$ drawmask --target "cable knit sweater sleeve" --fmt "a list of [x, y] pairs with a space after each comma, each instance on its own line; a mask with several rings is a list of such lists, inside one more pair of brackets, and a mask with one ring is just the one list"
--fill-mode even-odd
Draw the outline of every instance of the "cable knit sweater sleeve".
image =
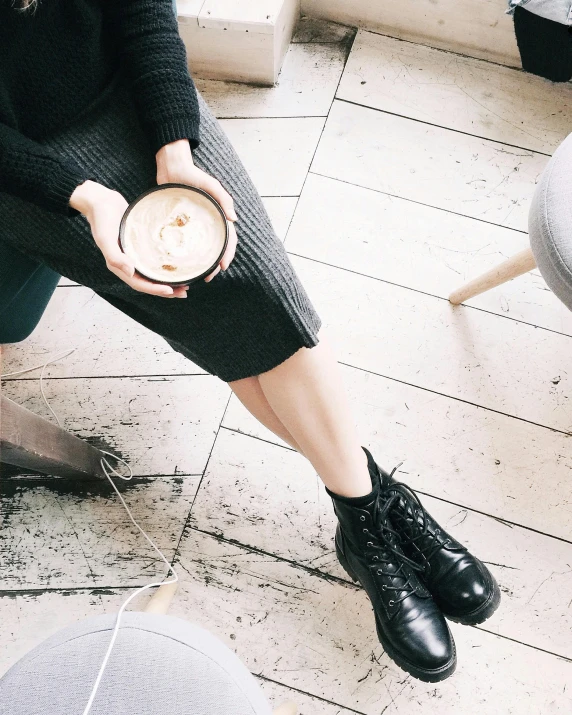
[[90, 177], [79, 165], [70, 160], [65, 160], [38, 143], [26, 137], [14, 129], [0, 123], [0, 191], [5, 191], [54, 212], [69, 215], [78, 215], [76, 211], [69, 206], [69, 199], [76, 187]]
[[130, 79], [140, 118], [155, 152], [165, 144], [181, 139], [188, 139], [193, 149], [199, 145], [199, 110], [196, 90], [188, 71], [185, 46], [178, 33], [178, 27], [171, 0], [104, 0], [107, 15], [112, 31], [116, 33], [122, 61]]

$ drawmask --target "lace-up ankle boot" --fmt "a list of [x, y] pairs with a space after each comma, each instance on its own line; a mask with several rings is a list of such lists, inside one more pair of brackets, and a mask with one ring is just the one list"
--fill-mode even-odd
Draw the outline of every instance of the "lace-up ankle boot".
[[354, 581], [359, 581], [368, 595], [374, 610], [378, 638], [386, 652], [400, 667], [418, 679], [428, 682], [442, 681], [453, 673], [456, 666], [456, 654], [454, 642], [445, 619], [429, 593], [416, 575], [417, 565], [405, 556], [399, 546], [399, 540], [388, 515], [396, 498], [392, 497], [384, 501], [380, 495], [379, 476], [369, 497], [354, 499], [340, 497], [329, 491], [339, 521], [335, 539], [336, 552], [341, 565]]
[[380, 469], [366, 449], [370, 471], [377, 470], [381, 477], [382, 493], [386, 499], [392, 501], [391, 519], [400, 537], [401, 547], [405, 555], [422, 569], [422, 578], [442, 612], [450, 620], [467, 625], [481, 624], [494, 613], [500, 602], [500, 590], [493, 576], [485, 565], [443, 529], [424, 508], [415, 493], [407, 486], [394, 480], [393, 474], [387, 474]]

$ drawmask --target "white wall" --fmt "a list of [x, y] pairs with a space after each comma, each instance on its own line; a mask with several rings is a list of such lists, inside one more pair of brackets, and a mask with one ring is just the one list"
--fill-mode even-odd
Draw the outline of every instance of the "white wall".
[[512, 18], [505, 14], [507, 4], [506, 0], [302, 0], [302, 14], [351, 25], [356, 25], [398, 38], [413, 41], [512, 66], [520, 66], [520, 60], [513, 29]]

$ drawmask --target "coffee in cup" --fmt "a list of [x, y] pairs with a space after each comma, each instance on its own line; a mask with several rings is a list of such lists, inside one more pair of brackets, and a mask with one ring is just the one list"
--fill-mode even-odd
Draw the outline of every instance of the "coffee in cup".
[[170, 183], [155, 187], [143, 193], [129, 205], [121, 221], [119, 239], [122, 250], [133, 262], [138, 273], [149, 280], [170, 285], [186, 285], [204, 278], [214, 270], [223, 256], [228, 240], [228, 224], [222, 208], [210, 195], [199, 189], [181, 184]]

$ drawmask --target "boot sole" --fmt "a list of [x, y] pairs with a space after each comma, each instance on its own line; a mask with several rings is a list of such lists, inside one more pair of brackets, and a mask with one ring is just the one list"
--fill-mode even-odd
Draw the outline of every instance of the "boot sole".
[[460, 614], [452, 615], [447, 613], [442, 609], [443, 614], [449, 620], [464, 625], [477, 625], [481, 624], [490, 618], [496, 611], [500, 605], [501, 597], [500, 589], [494, 577], [489, 573], [492, 585], [492, 590], [487, 601], [474, 611], [468, 614]]
[[[453, 655], [450, 661], [446, 664], [437, 669], [427, 670], [414, 665], [395, 650], [391, 643], [386, 640], [377, 616], [374, 611], [378, 639], [387, 655], [403, 670], [413, 677], [421, 681], [433, 683], [442, 681], [449, 677], [454, 673], [457, 664], [456, 649], [453, 641]], [[342, 567], [352, 581], [359, 583], [363, 587], [357, 576], [353, 573], [346, 560], [344, 555], [339, 546], [336, 539], [335, 545], [338, 559]]]

